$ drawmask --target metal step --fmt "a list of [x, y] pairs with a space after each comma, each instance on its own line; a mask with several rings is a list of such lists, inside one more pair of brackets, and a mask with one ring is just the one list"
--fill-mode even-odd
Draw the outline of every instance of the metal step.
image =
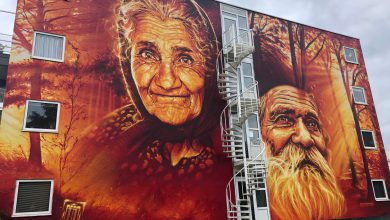
[[218, 82], [219, 80], [230, 79], [235, 79], [237, 82], [238, 77], [236, 73], [232, 71], [224, 71], [224, 72], [219, 74]]

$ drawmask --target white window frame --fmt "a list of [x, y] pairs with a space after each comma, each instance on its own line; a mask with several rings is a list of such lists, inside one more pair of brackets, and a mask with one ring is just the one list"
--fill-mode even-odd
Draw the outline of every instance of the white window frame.
[[[54, 184], [54, 180], [50, 179], [36, 179], [32, 180], [16, 180], [16, 186], [14, 198], [14, 203], [13, 208], [12, 217], [23, 217], [42, 216], [47, 216], [52, 215], [52, 206], [53, 198]], [[16, 213], [16, 208], [18, 195], [19, 183], [21, 182], [51, 182], [50, 195], [49, 205], [49, 209], [48, 211], [38, 212], [32, 212]]]
[[[371, 179], [371, 185], [373, 190], [374, 196], [376, 201], [390, 201], [390, 199], [389, 199], [386, 186], [385, 181], [384, 179]], [[378, 198], [376, 197], [374, 188], [373, 181], [378, 181], [383, 183], [384, 190], [385, 192], [386, 198]]]
[[[361, 129], [361, 131], [362, 141], [365, 149], [369, 150], [373, 150], [377, 149], [377, 146], [375, 138], [375, 133], [371, 130], [367, 130]], [[363, 132], [369, 132], [371, 133], [373, 138], [374, 144], [375, 147], [370, 147], [365, 145], [364, 143]]]
[[[25, 110], [23, 122], [23, 126], [22, 131], [30, 132], [34, 132], [51, 133], [58, 133], [59, 127], [60, 109], [60, 102], [49, 101], [35, 100], [26, 100]], [[32, 128], [28, 128], [26, 127], [26, 123], [28, 108], [28, 104], [31, 102], [45, 103], [52, 104], [57, 104], [58, 108], [57, 108], [56, 127], [55, 129], [46, 129]]]
[[[365, 89], [363, 87], [355, 86], [350, 87], [352, 88], [352, 92], [353, 100], [355, 104], [368, 105], [367, 101], [366, 92], [365, 94]], [[365, 102], [362, 102], [355, 100], [354, 92], [353, 89], [362, 89]]]
[[[356, 51], [356, 49], [351, 47], [343, 46], [345, 62], [355, 64], [359, 64], [358, 57]], [[347, 58], [345, 51], [346, 47], [348, 49], [352, 49], [354, 52], [356, 58], [356, 62], [349, 61]]]
[[[34, 31], [34, 35], [32, 47], [32, 58], [43, 60], [58, 62], [64, 62], [65, 47], [66, 43], [66, 37], [62, 35], [53, 34], [44, 32]], [[34, 54], [36, 34], [39, 34], [51, 36], [63, 38], [63, 44], [62, 59], [56, 59], [44, 57], [38, 56], [34, 56]]]

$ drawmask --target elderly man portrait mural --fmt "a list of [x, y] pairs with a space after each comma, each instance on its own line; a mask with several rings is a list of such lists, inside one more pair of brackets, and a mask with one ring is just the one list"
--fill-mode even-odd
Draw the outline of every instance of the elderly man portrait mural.
[[267, 178], [270, 196], [270, 204], [274, 214], [281, 219], [327, 219], [336, 218], [342, 216], [344, 209], [344, 197], [336, 181], [335, 175], [326, 160], [327, 154], [327, 145], [324, 131], [319, 118], [319, 112], [313, 96], [302, 90], [291, 86], [284, 85], [273, 88], [262, 97], [261, 102], [260, 118], [262, 127], [261, 132], [266, 146], [268, 161], [268, 176]]
[[261, 125], [261, 133], [265, 148], [268, 165], [267, 176], [267, 183], [271, 215], [273, 219], [333, 219], [358, 216], [363, 213], [361, 204], [368, 200], [367, 194], [369, 181], [365, 167], [360, 143], [358, 123], [355, 119], [351, 101], [350, 84], [352, 78], [344, 68], [346, 64], [340, 51], [343, 45], [357, 45], [358, 41], [293, 22], [277, 19], [270, 16], [253, 12], [249, 14], [250, 25], [254, 33], [254, 44], [256, 49], [253, 57], [255, 65], [255, 79], [259, 82], [260, 104], [259, 116]]
[[[225, 210], [224, 186], [231, 174], [230, 162], [221, 154], [218, 127], [218, 113], [222, 104], [218, 97], [215, 80], [215, 58], [218, 48], [216, 35], [207, 14], [195, 1], [183, 0], [178, 1], [136, 0], [124, 0], [120, 3], [117, 26], [119, 37], [120, 65], [124, 83], [128, 94], [131, 98], [131, 103], [111, 113], [85, 133], [70, 159], [74, 161], [69, 169], [77, 172], [77, 177], [67, 184], [64, 191], [72, 198], [87, 202], [86, 214], [89, 218], [132, 219], [170, 219], [177, 216], [173, 219], [226, 219], [225, 212], [216, 210]], [[104, 217], [101, 211], [111, 214]]]

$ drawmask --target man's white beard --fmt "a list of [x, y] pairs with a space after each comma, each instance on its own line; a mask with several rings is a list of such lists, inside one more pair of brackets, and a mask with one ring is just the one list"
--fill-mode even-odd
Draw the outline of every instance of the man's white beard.
[[331, 219], [339, 217], [344, 213], [344, 197], [336, 182], [335, 177], [327, 162], [314, 145], [306, 149], [289, 142], [277, 156], [269, 158], [268, 167], [268, 174], [267, 179], [270, 197], [270, 204], [273, 216], [283, 220], [288, 219]]

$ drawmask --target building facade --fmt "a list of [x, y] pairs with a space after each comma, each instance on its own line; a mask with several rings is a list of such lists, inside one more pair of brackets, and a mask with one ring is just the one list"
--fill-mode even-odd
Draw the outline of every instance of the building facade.
[[359, 218], [390, 215], [390, 174], [359, 40], [349, 37], [218, 2], [206, 0], [130, 0], [64, 1], [48, 2], [41, 0], [24, 1], [18, 0], [12, 48], [0, 129], [0, 213], [2, 218], [20, 217], [42, 219], [200, 219], [320, 219]]
[[9, 54], [6, 54], [2, 52], [4, 51], [0, 51], [0, 120], [1, 118], [1, 117], [3, 106], [4, 92], [5, 94], [6, 80], [8, 67], [9, 59]]

